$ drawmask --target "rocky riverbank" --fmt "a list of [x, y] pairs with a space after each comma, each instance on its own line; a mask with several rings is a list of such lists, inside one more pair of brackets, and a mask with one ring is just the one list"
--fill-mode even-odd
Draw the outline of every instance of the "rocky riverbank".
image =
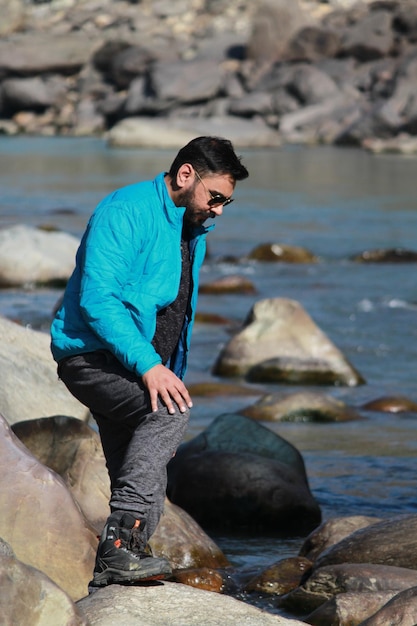
[[282, 0], [180, 0], [176, 2], [143, 0], [52, 0], [48, 1], [0, 0], [0, 132], [4, 134], [95, 135], [108, 137], [110, 145], [174, 147], [199, 133], [214, 133], [229, 136], [238, 146], [273, 146], [282, 143], [319, 143], [363, 146], [369, 150], [415, 152], [417, 143], [417, 4], [411, 0], [356, 1], [344, 0], [286, 2]]

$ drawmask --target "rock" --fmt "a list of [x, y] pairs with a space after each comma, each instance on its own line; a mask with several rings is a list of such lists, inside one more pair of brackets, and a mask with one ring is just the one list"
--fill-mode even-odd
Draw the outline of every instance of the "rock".
[[[316, 568], [302, 585], [288, 594], [282, 601], [282, 606], [294, 608], [298, 611], [312, 611], [326, 602], [331, 598], [346, 593], [353, 593], [357, 594], [378, 592], [388, 593], [393, 595], [416, 584], [417, 572], [410, 569], [365, 563], [358, 564], [354, 563], [344, 563], [337, 565], [332, 565]], [[366, 617], [371, 614], [367, 613]]]
[[340, 34], [330, 29], [317, 25], [311, 25], [299, 30], [290, 41], [285, 52], [285, 59], [289, 61], [302, 61], [313, 62], [325, 58], [331, 58], [336, 56], [341, 46], [341, 39]]
[[315, 263], [319, 260], [315, 255], [308, 250], [302, 247], [279, 243], [267, 243], [265, 244], [261, 244], [251, 251], [248, 256], [249, 259], [258, 261], [267, 262], [279, 261], [293, 263]]
[[340, 54], [344, 56], [352, 56], [362, 62], [384, 57], [389, 55], [393, 52], [394, 46], [394, 36], [391, 26], [392, 17], [389, 11], [380, 10], [371, 12], [348, 29], [343, 37]]
[[26, 624], [32, 626], [57, 626], [57, 624], [69, 626], [88, 626], [88, 622], [82, 615], [68, 595], [43, 573], [35, 568], [18, 560], [10, 546], [0, 539], [0, 576], [2, 588], [0, 599], [0, 609], [2, 624]]
[[245, 592], [252, 592], [281, 595], [288, 593], [293, 589], [299, 586], [302, 580], [310, 570], [312, 565], [311, 561], [302, 557], [291, 557], [277, 562], [268, 567], [260, 574], [250, 580], [245, 587]]
[[338, 422], [364, 419], [358, 412], [341, 401], [328, 395], [315, 392], [304, 391], [296, 393], [283, 393], [266, 394], [253, 404], [240, 410], [242, 414], [257, 420], [291, 422]]
[[60, 477], [40, 463], [14, 435], [4, 418], [0, 416], [0, 506], [2, 513], [0, 520], [0, 537], [10, 544], [18, 559], [44, 573], [70, 596], [72, 600], [77, 600], [86, 595], [88, 584], [92, 574], [97, 546], [97, 538], [95, 532], [82, 515], [79, 508]]
[[[311, 613], [305, 617], [307, 623], [318, 626], [332, 626], [336, 624], [339, 626], [350, 626], [351, 624], [363, 626], [364, 620], [377, 611], [395, 595], [395, 592], [350, 592], [339, 594], [331, 598]], [[386, 626], [390, 622], [385, 622], [379, 626]]]
[[183, 569], [208, 568], [223, 568], [230, 565], [224, 554], [210, 537], [206, 534], [195, 520], [185, 511], [166, 499], [164, 513], [150, 541], [153, 552], [156, 556], [164, 556], [169, 560], [172, 567], [176, 572]]
[[396, 595], [374, 614], [360, 624], [360, 626], [385, 626], [388, 624], [401, 624], [401, 626], [414, 626], [417, 622], [417, 587], [415, 586], [405, 590]]
[[364, 516], [351, 516], [349, 517], [335, 518], [325, 521], [306, 538], [299, 552], [299, 555], [313, 561], [323, 552], [357, 530], [379, 522], [381, 519]]
[[90, 626], [103, 626], [117, 623], [126, 626], [135, 626], [139, 622], [145, 626], [161, 626], [165, 624], [181, 624], [181, 626], [217, 626], [221, 624], [237, 624], [241, 626], [306, 626], [303, 622], [270, 614], [233, 598], [175, 583], [166, 582], [157, 584], [128, 587], [117, 585], [110, 585], [79, 601], [78, 606], [82, 613], [89, 621]]
[[393, 413], [408, 412], [417, 412], [417, 403], [406, 397], [398, 396], [384, 396], [370, 401], [362, 405], [363, 410], [376, 411]]
[[251, 310], [241, 331], [236, 334], [221, 351], [213, 369], [213, 374], [221, 376], [245, 376], [253, 382], [283, 382], [292, 383], [341, 384], [353, 386], [363, 383], [363, 378], [347, 361], [341, 353], [315, 324], [298, 302], [283, 298], [272, 298], [258, 301]]
[[417, 253], [416, 251], [399, 248], [393, 248], [391, 249], [381, 249], [367, 250], [359, 254], [352, 257], [352, 260], [356, 262], [385, 263], [402, 263], [417, 262]]
[[199, 293], [215, 295], [221, 295], [226, 293], [243, 294], [250, 294], [257, 293], [254, 284], [246, 278], [238, 275], [229, 275], [199, 286]]
[[69, 415], [84, 420], [88, 419], [89, 411], [70, 394], [63, 383], [59, 381], [56, 371], [56, 364], [53, 360], [50, 351], [50, 337], [45, 333], [34, 331], [27, 327], [23, 327], [0, 316], [0, 400], [1, 412], [10, 424], [24, 420], [53, 415]]
[[227, 136], [236, 147], [275, 146], [280, 144], [279, 135], [267, 128], [261, 120], [250, 121], [230, 116], [204, 118], [184, 118], [158, 119], [144, 116], [127, 118], [114, 125], [108, 133], [108, 142], [111, 147], [136, 147], [179, 148], [195, 137], [204, 134], [222, 136]]
[[152, 85], [156, 100], [189, 104], [197, 102], [199, 103], [210, 100], [218, 96], [223, 84], [223, 74], [221, 66], [216, 62], [209, 60], [195, 60], [193, 61], [183, 62], [179, 61], [173, 62], [159, 62], [153, 67], [152, 74]]
[[358, 530], [348, 536], [319, 555], [315, 562], [315, 568], [341, 563], [370, 563], [400, 567], [412, 569], [417, 569], [417, 520], [417, 515], [410, 514], [399, 517], [390, 518]]
[[21, 286], [32, 283], [39, 284], [65, 284], [73, 271], [75, 260], [75, 255], [79, 245], [79, 239], [66, 233], [46, 231], [24, 225], [17, 225], [0, 231], [0, 287]]
[[194, 587], [198, 589], [202, 589], [217, 593], [223, 593], [230, 582], [226, 576], [222, 576], [220, 571], [209, 568], [202, 568], [198, 569], [181, 570], [173, 575], [173, 580], [176, 582]]
[[278, 60], [283, 56], [286, 46], [294, 35], [302, 28], [306, 26], [309, 20], [306, 14], [302, 11], [298, 0], [293, 0], [290, 4], [284, 0], [263, 0], [257, 10], [252, 25], [252, 31], [249, 38], [247, 48], [247, 55], [249, 59], [254, 60], [258, 63]]
[[19, 439], [41, 463], [60, 475], [85, 516], [99, 535], [110, 512], [109, 506], [110, 490], [109, 480], [100, 439], [98, 433], [84, 423], [77, 419], [63, 416], [55, 416], [46, 418], [19, 422], [14, 424], [12, 430]]
[[207, 397], [230, 396], [236, 395], [237, 396], [254, 396], [263, 394], [262, 390], [251, 387], [231, 383], [211, 382], [201, 382], [187, 385], [188, 391], [192, 397], [196, 396]]
[[417, 138], [406, 134], [401, 134], [395, 137], [386, 139], [374, 138], [367, 138], [362, 141], [362, 146], [369, 151], [376, 154], [387, 153], [410, 155], [417, 154]]
[[215, 419], [205, 431], [190, 441], [182, 444], [168, 466], [168, 498], [186, 511], [204, 528], [211, 528], [232, 533], [249, 528], [252, 535], [265, 529], [274, 533], [287, 533], [308, 532], [319, 524], [321, 516], [320, 510], [309, 489], [303, 460], [299, 452], [288, 442], [256, 422], [237, 414], [225, 414]]

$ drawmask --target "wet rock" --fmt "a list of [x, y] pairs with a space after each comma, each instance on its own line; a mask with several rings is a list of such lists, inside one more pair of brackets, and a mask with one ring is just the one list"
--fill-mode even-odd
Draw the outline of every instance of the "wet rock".
[[315, 564], [315, 568], [341, 563], [372, 563], [413, 569], [417, 569], [417, 515], [410, 514], [385, 520], [356, 531], [318, 556]]
[[365, 516], [349, 516], [351, 517], [334, 518], [325, 521], [306, 538], [298, 554], [312, 561], [313, 561], [323, 552], [358, 530], [379, 522], [381, 519]]
[[315, 392], [304, 391], [296, 393], [282, 393], [266, 394], [252, 405], [244, 408], [239, 412], [253, 419], [268, 421], [297, 422], [338, 422], [364, 419], [355, 409], [348, 406], [342, 401], [325, 394]]
[[65, 284], [73, 271], [76, 253], [79, 243], [77, 238], [62, 232], [49, 232], [24, 225], [17, 225], [0, 231], [0, 287], [20, 286], [32, 283], [39, 284]]
[[218, 295], [231, 293], [238, 294], [249, 294], [256, 293], [256, 289], [253, 283], [246, 278], [238, 275], [232, 275], [223, 277], [211, 282], [199, 285], [199, 293], [205, 294]]
[[1, 589], [0, 603], [1, 619], [3, 624], [29, 624], [33, 626], [55, 626], [59, 624], [71, 626], [88, 626], [87, 618], [83, 617], [70, 597], [47, 576], [37, 569], [17, 559], [12, 549], [7, 543], [0, 539], [0, 571]]
[[293, 589], [299, 586], [302, 580], [310, 570], [312, 565], [311, 561], [302, 557], [292, 557], [277, 562], [268, 567], [260, 574], [254, 577], [245, 585], [245, 592], [255, 592], [268, 594], [281, 595], [288, 593]]
[[354, 563], [345, 563], [337, 565], [332, 565], [316, 568], [303, 584], [282, 599], [283, 606], [295, 608], [299, 611], [313, 611], [333, 597], [345, 593], [352, 593], [359, 594], [373, 592], [394, 594], [415, 585], [417, 577], [417, 572], [410, 569], [365, 563], [358, 564]]
[[383, 249], [367, 250], [353, 257], [352, 260], [356, 262], [385, 263], [402, 263], [417, 262], [417, 252], [415, 251], [402, 248], [394, 248], [390, 249]]
[[267, 262], [279, 261], [291, 263], [314, 263], [318, 261], [318, 258], [311, 252], [302, 247], [279, 243], [266, 243], [258, 246], [251, 251], [248, 256], [249, 259], [258, 261]]
[[56, 364], [53, 360], [50, 351], [50, 338], [48, 334], [32, 330], [28, 327], [23, 327], [7, 319], [0, 317], [0, 404], [3, 415], [10, 424], [24, 420], [53, 415], [70, 415], [79, 419], [88, 420], [89, 411], [70, 394], [63, 383], [58, 380], [56, 370]]
[[417, 412], [417, 403], [406, 397], [398, 396], [385, 396], [370, 401], [362, 405], [363, 410], [376, 411], [392, 413], [411, 412]]
[[241, 415], [227, 414], [215, 419], [205, 431], [190, 441], [182, 444], [168, 466], [168, 485], [167, 494], [170, 500], [187, 511], [204, 528], [212, 528], [234, 532], [247, 528], [252, 535], [267, 528], [269, 532], [286, 532], [291, 534], [309, 531], [320, 523], [321, 516], [319, 507], [309, 489], [303, 460], [299, 452], [291, 444], [262, 426]]
[[375, 138], [367, 138], [362, 142], [362, 146], [369, 151], [376, 154], [387, 153], [410, 155], [417, 154], [417, 138], [406, 134], [400, 134], [395, 137], [387, 139]]
[[329, 384], [340, 384], [354, 386], [363, 383], [363, 378], [348, 362], [341, 353], [315, 324], [298, 302], [283, 298], [273, 298], [258, 301], [251, 310], [245, 322], [243, 329], [234, 336], [221, 351], [213, 369], [213, 374], [221, 376], [245, 376], [253, 382], [273, 382]]
[[14, 435], [4, 418], [0, 416], [0, 506], [2, 513], [0, 520], [0, 537], [10, 544], [18, 559], [46, 574], [53, 582], [64, 590], [74, 601], [86, 596], [88, 584], [93, 570], [97, 543], [96, 534], [81, 513], [79, 508], [60, 477], [40, 463]]
[[361, 623], [361, 626], [385, 626], [388, 624], [401, 624], [401, 626], [414, 626], [417, 622], [417, 587], [415, 586], [405, 590], [396, 595], [373, 615]]
[[232, 384], [217, 382], [202, 382], [187, 385], [188, 389], [191, 396], [211, 397], [226, 396], [250, 396], [259, 395], [263, 394], [262, 390], [251, 387], [230, 383]]
[[189, 569], [174, 573], [173, 580], [176, 582], [200, 589], [218, 593], [223, 593], [227, 587], [229, 582], [226, 576], [223, 576], [220, 571], [209, 568], [202, 568], [198, 569]]
[[[351, 592], [336, 595], [305, 617], [306, 622], [314, 626], [333, 626], [336, 624], [340, 626], [362, 625], [366, 622], [361, 621], [372, 615], [388, 602], [392, 597], [396, 595], [395, 592], [363, 592], [359, 593]], [[385, 622], [379, 626], [385, 626], [390, 622]]]

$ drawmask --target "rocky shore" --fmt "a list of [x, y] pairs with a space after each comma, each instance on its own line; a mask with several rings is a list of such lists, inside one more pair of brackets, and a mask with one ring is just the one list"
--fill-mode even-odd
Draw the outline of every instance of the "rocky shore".
[[0, 134], [13, 135], [21, 133], [41, 135], [104, 136], [112, 146], [176, 147], [196, 134], [213, 133], [228, 136], [239, 146], [274, 146], [284, 143], [355, 145], [377, 152], [390, 151], [411, 154], [417, 152], [417, 4], [411, 0], [300, 0], [289, 3], [284, 0], [129, 0], [31, 0], [0, 0]]

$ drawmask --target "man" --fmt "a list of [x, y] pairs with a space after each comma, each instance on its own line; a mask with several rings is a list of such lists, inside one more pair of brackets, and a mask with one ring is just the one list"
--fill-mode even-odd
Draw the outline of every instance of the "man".
[[167, 480], [166, 467], [181, 441], [187, 426], [192, 400], [183, 382], [197, 300], [198, 273], [204, 258], [207, 232], [213, 227], [204, 226], [207, 219], [221, 216], [224, 207], [231, 202], [236, 182], [249, 176], [227, 139], [199, 136], [180, 150], [167, 173], [160, 173], [154, 180], [133, 184], [113, 192], [100, 203], [91, 217], [77, 253], [75, 269], [68, 283], [61, 306], [51, 326], [51, 349], [58, 366], [58, 374], [73, 395], [89, 408], [98, 425], [111, 485], [110, 513], [99, 542], [92, 586], [124, 582], [129, 583], [166, 577], [172, 573], [167, 559], [152, 557], [147, 544], [157, 525], [163, 510]]

